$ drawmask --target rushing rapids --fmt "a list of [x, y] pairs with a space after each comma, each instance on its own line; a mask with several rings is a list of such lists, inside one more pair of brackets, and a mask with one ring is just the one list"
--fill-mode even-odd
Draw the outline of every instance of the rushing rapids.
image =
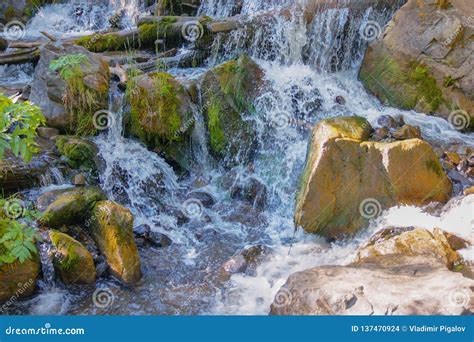
[[[294, 1], [282, 0], [267, 1], [261, 0], [204, 0], [198, 14], [219, 18], [231, 17], [240, 13], [250, 21], [267, 12], [270, 19], [250, 33], [245, 27], [234, 31], [229, 38], [216, 37], [210, 56], [204, 68], [170, 70], [181, 79], [196, 78], [217, 64], [245, 52], [255, 59], [264, 71], [265, 82], [269, 85], [253, 104], [257, 114], [252, 123], [257, 128], [258, 148], [252, 176], [267, 188], [267, 204], [263, 210], [256, 205], [248, 205], [232, 198], [224, 185], [226, 172], [210, 155], [204, 142], [205, 134], [199, 108], [194, 108], [194, 128], [192, 142], [196, 163], [187, 176], [178, 177], [165, 160], [136, 141], [125, 137], [123, 131], [124, 95], [115, 82], [110, 90], [109, 109], [114, 122], [109, 130], [92, 139], [97, 145], [104, 165], [100, 178], [100, 185], [110, 198], [131, 209], [135, 217], [135, 226], [149, 225], [153, 231], [167, 234], [174, 243], [166, 249], [140, 249], [144, 279], [134, 288], [125, 288], [114, 280], [100, 279], [97, 284], [113, 297], [114, 304], [104, 309], [94, 303], [91, 295], [93, 290], [81, 288], [64, 289], [61, 285], [45, 281], [38, 296], [15, 307], [13, 312], [35, 314], [217, 314], [267, 314], [275, 296], [290, 274], [320, 265], [345, 265], [353, 260], [356, 249], [367, 241], [373, 233], [388, 226], [439, 227], [468, 238], [471, 232], [457, 229], [471, 226], [473, 198], [455, 199], [443, 208], [427, 212], [422, 208], [407, 206], [390, 208], [371, 222], [370, 227], [347, 242], [330, 243], [319, 237], [309, 235], [294, 227], [294, 204], [299, 178], [305, 163], [310, 128], [323, 118], [356, 114], [366, 118], [376, 127], [377, 118], [383, 115], [403, 115], [405, 122], [420, 127], [425, 139], [436, 146], [460, 143], [474, 147], [474, 135], [457, 131], [443, 119], [384, 106], [364, 89], [357, 77], [367, 44], [359, 32], [370, 20], [383, 28], [401, 4], [396, 2], [389, 8], [368, 7], [354, 10], [344, 0], [322, 8], [309, 18], [297, 8], [289, 15], [283, 9]], [[124, 27], [134, 27], [138, 16], [145, 9], [139, 1], [110, 1], [105, 4], [91, 4], [87, 1], [73, 1], [43, 7], [27, 25], [27, 35], [37, 37], [42, 30], [63, 37], [100, 31], [110, 25], [102, 19], [119, 10], [125, 13]], [[228, 282], [223, 282], [218, 273], [221, 266], [238, 251], [257, 245], [265, 246], [270, 251], [264, 261], [250, 274], [234, 274]], [[211, 208], [199, 205], [186, 224], [178, 224], [178, 213], [185, 210], [187, 195], [197, 189], [211, 196], [217, 204]], [[250, 178], [247, 165], [234, 166], [237, 182]], [[33, 198], [51, 189], [46, 187], [30, 193]], [[333, 101], [338, 96], [345, 99], [345, 106]], [[70, 186], [56, 181], [56, 188]], [[11, 73], [27, 83], [30, 79]], [[465, 257], [469, 259], [470, 251], [464, 251]], [[11, 77], [3, 72], [2, 80]], [[43, 271], [51, 276], [51, 269]]]

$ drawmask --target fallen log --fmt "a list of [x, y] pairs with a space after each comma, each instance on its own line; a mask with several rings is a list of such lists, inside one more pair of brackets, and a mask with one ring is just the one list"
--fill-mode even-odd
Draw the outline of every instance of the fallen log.
[[0, 65], [17, 64], [21, 64], [31, 62], [35, 62], [39, 59], [40, 53], [39, 48], [33, 48], [31, 49], [27, 49], [4, 54], [0, 54]]
[[90, 35], [81, 37], [73, 40], [72, 43], [79, 45], [84, 47], [90, 51], [94, 52], [117, 51], [125, 50], [131, 48], [139, 47], [139, 41], [138, 30], [134, 29], [135, 30], [128, 30], [113, 32], [102, 33], [100, 32]]
[[34, 42], [9, 42], [8, 46], [9, 48], [18, 49], [29, 49], [37, 47], [39, 47], [47, 42], [43, 41], [36, 41]]
[[50, 41], [55, 42], [58, 40], [53, 36], [47, 32], [43, 31], [40, 31], [40, 33], [50, 40]]

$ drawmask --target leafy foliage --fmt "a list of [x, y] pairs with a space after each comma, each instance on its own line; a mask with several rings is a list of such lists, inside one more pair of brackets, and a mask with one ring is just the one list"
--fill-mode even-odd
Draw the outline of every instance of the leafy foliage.
[[36, 129], [40, 126], [45, 124], [45, 119], [39, 107], [33, 105], [28, 102], [16, 102], [15, 99], [8, 97], [0, 93], [0, 159], [2, 159], [6, 150], [11, 150], [15, 156], [21, 156], [27, 163], [31, 160], [33, 153], [38, 152], [38, 148], [35, 142], [36, 134]]
[[87, 56], [83, 54], [72, 54], [68, 55], [62, 56], [55, 60], [51, 61], [49, 68], [53, 71], [59, 71], [61, 78], [67, 81], [68, 80], [76, 76], [78, 72], [80, 72], [80, 68], [81, 64], [88, 64], [89, 62]]
[[38, 218], [39, 214], [37, 212], [28, 210], [22, 210], [21, 216], [15, 219], [8, 217], [7, 213], [4, 212], [6, 208], [13, 199], [6, 199], [0, 198], [0, 207], [2, 211], [0, 213], [0, 265], [4, 263], [9, 264], [13, 263], [18, 260], [22, 263], [33, 257], [33, 254], [37, 254], [37, 249], [34, 242], [38, 239], [38, 237], [34, 229], [30, 226], [33, 220]]

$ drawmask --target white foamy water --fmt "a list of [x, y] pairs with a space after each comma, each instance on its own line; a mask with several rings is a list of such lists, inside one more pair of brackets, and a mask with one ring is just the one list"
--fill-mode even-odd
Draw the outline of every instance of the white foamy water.
[[143, 14], [143, 7], [140, 0], [112, 0], [92, 2], [87, 0], [70, 0], [63, 4], [52, 4], [46, 5], [38, 9], [37, 13], [27, 25], [26, 37], [34, 38], [42, 36], [40, 31], [45, 31], [55, 36], [64, 38], [69, 36], [82, 35], [104, 30], [110, 27], [109, 19], [118, 13], [122, 13], [120, 23], [123, 28], [131, 28], [135, 26], [136, 20], [139, 14]]
[[[396, 5], [381, 12], [368, 9], [355, 13], [346, 8], [324, 10], [307, 24], [297, 12], [288, 17], [276, 15], [270, 17], [256, 30], [237, 29], [229, 38], [217, 37], [209, 67], [245, 52], [254, 58], [264, 70], [266, 86], [254, 104], [256, 116], [246, 118], [256, 127], [259, 145], [250, 173], [247, 165], [240, 165], [233, 170], [242, 180], [252, 176], [267, 187], [267, 206], [261, 211], [232, 198], [221, 181], [228, 174], [206, 150], [206, 125], [198, 108], [194, 108], [194, 130], [192, 137], [194, 157], [199, 161], [189, 174], [179, 178], [165, 160], [133, 139], [124, 137], [122, 129], [123, 95], [115, 88], [111, 89], [109, 111], [113, 126], [94, 139], [104, 163], [100, 179], [101, 186], [110, 198], [131, 209], [135, 217], [135, 226], [148, 223], [153, 231], [168, 234], [174, 242], [168, 249], [142, 249], [145, 278], [135, 292], [116, 289], [120, 307], [112, 308], [114, 314], [202, 314], [267, 314], [275, 294], [291, 274], [321, 265], [346, 265], [352, 261], [356, 250], [378, 230], [391, 226], [402, 227], [415, 226], [430, 229], [438, 227], [472, 240], [473, 216], [473, 196], [453, 200], [436, 214], [422, 208], [403, 206], [388, 209], [366, 229], [349, 241], [331, 244], [318, 237], [295, 230], [293, 220], [296, 191], [305, 162], [310, 130], [321, 119], [343, 115], [365, 116], [375, 127], [381, 115], [403, 116], [406, 123], [420, 126], [423, 136], [427, 141], [445, 145], [457, 143], [474, 147], [474, 135], [459, 133], [444, 120], [415, 112], [386, 107], [366, 92], [356, 77], [366, 45], [360, 38], [359, 29], [369, 20], [376, 20], [383, 27], [395, 9]], [[88, 5], [78, 19], [71, 6], [53, 5], [45, 7], [29, 25], [30, 32], [44, 30], [68, 35], [100, 30], [108, 26], [103, 18], [118, 8], [125, 9], [132, 26], [138, 2], [111, 1], [103, 5]], [[273, 250], [269, 258], [258, 267], [254, 275], [236, 274], [224, 285], [212, 278], [222, 264], [235, 253], [259, 243]], [[248, 14], [249, 20], [263, 12], [284, 6], [293, 1], [278, 0], [266, 1], [244, 0], [240, 9], [235, 0], [204, 0], [199, 12], [224, 18], [238, 12]], [[97, 309], [89, 304], [90, 298], [81, 301], [79, 308], [74, 309], [74, 297], [51, 286], [34, 299], [31, 311], [35, 313], [59, 313], [63, 312], [96, 313]], [[197, 189], [207, 192], [217, 200], [213, 208], [202, 208], [202, 216], [177, 224], [184, 193]], [[197, 79], [205, 70], [172, 69], [181, 80]], [[345, 98], [345, 106], [335, 102], [337, 95]], [[473, 250], [464, 250], [463, 254], [468, 260]], [[105, 284], [114, 287], [111, 279], [101, 279]]]

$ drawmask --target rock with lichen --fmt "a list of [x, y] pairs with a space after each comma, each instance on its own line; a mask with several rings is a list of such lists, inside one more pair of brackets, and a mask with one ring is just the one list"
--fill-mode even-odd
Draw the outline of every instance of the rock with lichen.
[[111, 273], [124, 283], [130, 285], [136, 284], [141, 279], [141, 263], [140, 259], [134, 238], [133, 229], [133, 224], [134, 218], [131, 211], [111, 201], [101, 201], [96, 204], [93, 213], [94, 219], [90, 227], [90, 232], [100, 252], [104, 255], [109, 266]]
[[452, 193], [452, 185], [441, 166], [437, 156], [429, 144], [419, 139], [412, 139], [390, 143], [383, 143], [368, 141], [372, 127], [365, 119], [358, 117], [339, 117], [321, 121], [314, 129], [305, 167], [300, 183], [296, 206], [295, 223], [307, 231], [331, 238], [341, 238], [353, 235], [368, 225], [370, 219], [374, 218], [384, 210], [398, 204], [423, 205], [432, 202], [448, 202]]
[[208, 71], [204, 76], [202, 82], [202, 89], [205, 117], [208, 130], [210, 150], [214, 156], [226, 160], [230, 165], [238, 161], [247, 162], [251, 160], [255, 152], [256, 146], [256, 132], [252, 120], [254, 113], [254, 100], [262, 92], [264, 72], [252, 59], [243, 54], [238, 60], [228, 61]]
[[474, 18], [474, 8], [470, 0], [438, 2], [430, 0], [409, 0], [395, 15], [383, 34], [383, 39], [373, 42], [368, 48], [360, 72], [360, 77], [366, 88], [384, 102], [392, 106], [407, 109], [414, 109], [418, 111], [446, 118], [458, 129], [472, 130], [474, 126], [474, 75], [472, 71], [474, 42], [472, 38], [474, 31], [474, 24], [470, 18]]
[[79, 242], [66, 234], [56, 231], [50, 231], [49, 234], [53, 249], [52, 257], [54, 268], [64, 284], [93, 284], [95, 281], [95, 277], [96, 273], [93, 258], [90, 252]]

